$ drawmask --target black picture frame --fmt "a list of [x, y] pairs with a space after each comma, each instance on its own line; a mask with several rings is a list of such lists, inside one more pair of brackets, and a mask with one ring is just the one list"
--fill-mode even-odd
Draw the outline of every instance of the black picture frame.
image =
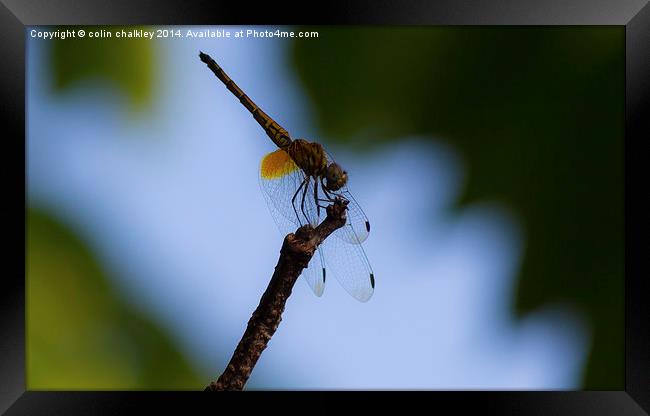
[[[647, 192], [642, 179], [648, 166], [650, 129], [650, 6], [646, 0], [610, 1], [596, 0], [588, 2], [576, 0], [438, 1], [415, 0], [392, 2], [366, 0], [357, 2], [331, 1], [318, 4], [303, 4], [270, 2], [253, 6], [248, 2], [100, 1], [46, 0], [3, 0], [0, 10], [0, 40], [2, 103], [5, 148], [2, 167], [5, 200], [2, 205], [6, 262], [1, 304], [0, 365], [0, 412], [7, 409], [7, 414], [98, 414], [119, 413], [136, 408], [166, 407], [171, 396], [188, 403], [211, 406], [214, 399], [202, 393], [84, 392], [43, 392], [25, 391], [25, 231], [24, 227], [26, 194], [25, 165], [25, 27], [31, 25], [96, 24], [300, 24], [497, 25], [607, 25], [624, 26], [626, 39], [625, 224], [626, 257], [625, 282], [625, 387], [622, 391], [533, 392], [421, 392], [414, 395], [433, 401], [433, 407], [450, 405], [458, 409], [473, 409], [503, 414], [649, 414], [650, 406], [650, 308], [644, 298], [649, 292], [645, 219], [649, 211], [643, 197]], [[246, 395], [220, 395], [245, 403]], [[384, 399], [401, 393], [368, 393]], [[340, 397], [328, 399], [324, 407], [336, 406]], [[303, 393], [302, 398], [312, 398], [318, 393]]]

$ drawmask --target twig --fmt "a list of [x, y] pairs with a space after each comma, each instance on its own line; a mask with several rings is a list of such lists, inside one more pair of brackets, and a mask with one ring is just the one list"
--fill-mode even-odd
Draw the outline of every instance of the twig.
[[290, 234], [285, 237], [278, 262], [270, 282], [260, 301], [258, 306], [251, 316], [246, 329], [228, 365], [217, 381], [212, 381], [205, 391], [242, 390], [262, 352], [279, 326], [286, 302], [292, 291], [293, 286], [313, 255], [317, 247], [333, 232], [344, 225], [346, 221], [345, 213], [347, 202], [337, 199], [333, 204], [327, 207], [327, 216], [324, 221], [315, 228], [308, 225], [299, 228], [294, 234]]

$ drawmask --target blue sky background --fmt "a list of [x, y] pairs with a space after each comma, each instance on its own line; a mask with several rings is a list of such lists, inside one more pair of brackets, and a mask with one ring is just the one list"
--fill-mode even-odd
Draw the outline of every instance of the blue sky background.
[[305, 282], [299, 281], [287, 305], [282, 324], [259, 361], [247, 386], [252, 389], [407, 388], [462, 389], [555, 389], [578, 388], [590, 341], [589, 327], [571, 305], [557, 303], [517, 321], [511, 313], [516, 274], [527, 235], [515, 213], [497, 201], [483, 201], [458, 210], [450, 209], [464, 184], [466, 168], [460, 155], [441, 138], [432, 145], [412, 136], [367, 154], [330, 146], [312, 125], [309, 100], [303, 93], [287, 58], [289, 42], [281, 39], [155, 40], [158, 73], [153, 106], [135, 115], [122, 95], [105, 82], [91, 82], [66, 94], [51, 94], [47, 60], [49, 41], [28, 39], [28, 123], [27, 164], [29, 205], [45, 209], [74, 230], [88, 243], [125, 299], [168, 329], [198, 371], [212, 376], [224, 368], [268, 282], [276, 262], [282, 240], [263, 200], [257, 177], [260, 158], [275, 148], [252, 118], [197, 57], [199, 49], [212, 55], [249, 96], [295, 136], [321, 141], [350, 174], [350, 188], [372, 222], [373, 231], [364, 246], [374, 270], [377, 282], [374, 297], [365, 305], [353, 299], [331, 278], [321, 299], [314, 296]]

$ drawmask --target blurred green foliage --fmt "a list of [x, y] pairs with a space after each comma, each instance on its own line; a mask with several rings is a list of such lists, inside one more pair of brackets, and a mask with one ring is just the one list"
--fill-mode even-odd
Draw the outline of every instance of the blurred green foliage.
[[30, 208], [27, 217], [26, 342], [27, 364], [27, 389], [59, 389], [201, 389], [206, 381], [200, 379], [163, 329], [121, 300], [116, 294], [103, 271], [84, 243], [63, 226], [44, 213]]
[[582, 308], [590, 322], [593, 342], [583, 385], [587, 389], [623, 389], [624, 383], [624, 242], [623, 237], [624, 62], [624, 27], [494, 27], [318, 28], [320, 38], [294, 40], [292, 60], [314, 106], [316, 122], [327, 137], [367, 150], [413, 134], [450, 142], [461, 151], [467, 167], [467, 182], [459, 206], [481, 199], [499, 200], [509, 205], [520, 218], [525, 234], [525, 250], [513, 309], [520, 315], [551, 302], [569, 302]]
[[[64, 27], [58, 29], [85, 30], [86, 36], [82, 38], [74, 37], [63, 39], [53, 39], [52, 44], [52, 69], [53, 86], [56, 92], [60, 92], [90, 80], [107, 81], [111, 83], [110, 87], [122, 91], [126, 96], [134, 109], [141, 109], [150, 102], [153, 95], [153, 86], [155, 82], [154, 59], [154, 49], [152, 40], [141, 38], [116, 38], [115, 32], [147, 29], [142, 27], [80, 26]], [[90, 38], [89, 33], [96, 33], [100, 31], [111, 33], [111, 37]]]

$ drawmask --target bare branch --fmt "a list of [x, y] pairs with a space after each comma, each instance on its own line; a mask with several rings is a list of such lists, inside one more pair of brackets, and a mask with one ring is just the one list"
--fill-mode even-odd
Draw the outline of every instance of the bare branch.
[[327, 216], [324, 221], [315, 228], [308, 225], [299, 228], [296, 232], [285, 237], [278, 262], [270, 282], [260, 301], [258, 306], [251, 316], [246, 329], [228, 365], [217, 381], [212, 381], [205, 391], [242, 390], [262, 352], [277, 329], [280, 323], [286, 302], [292, 291], [294, 284], [320, 244], [333, 232], [344, 225], [346, 221], [345, 213], [347, 201], [337, 199], [333, 204], [327, 207]]

